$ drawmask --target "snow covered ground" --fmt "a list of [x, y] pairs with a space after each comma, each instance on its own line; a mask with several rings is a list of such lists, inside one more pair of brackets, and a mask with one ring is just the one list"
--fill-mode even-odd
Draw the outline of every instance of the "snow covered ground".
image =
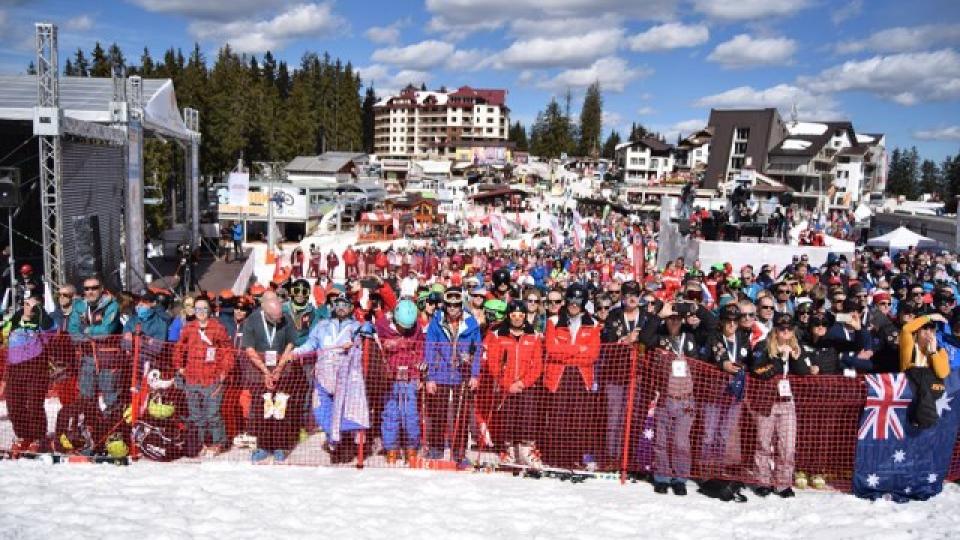
[[960, 486], [949, 484], [942, 495], [928, 502], [899, 505], [887, 502], [867, 502], [848, 495], [803, 492], [794, 500], [752, 498], [747, 504], [721, 503], [693, 493], [684, 498], [654, 494], [649, 484], [626, 484], [598, 480], [576, 485], [549, 479], [522, 479], [499, 473], [460, 473], [399, 470], [365, 470], [213, 463], [199, 465], [140, 463], [127, 467], [104, 465], [47, 465], [25, 460], [0, 464], [0, 538], [286, 538], [495, 538], [765, 538], [832, 538], [956, 538], [960, 529]]

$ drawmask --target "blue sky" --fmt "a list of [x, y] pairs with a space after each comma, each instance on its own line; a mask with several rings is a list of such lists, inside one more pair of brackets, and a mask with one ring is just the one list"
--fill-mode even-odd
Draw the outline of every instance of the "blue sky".
[[795, 102], [802, 120], [850, 119], [858, 131], [887, 133], [889, 147], [917, 145], [923, 156], [939, 160], [960, 150], [960, 0], [482, 0], [366, 1], [226, 0], [105, 0], [96, 2], [0, 0], [0, 72], [23, 72], [31, 57], [33, 21], [53, 21], [60, 25], [61, 51], [90, 50], [94, 41], [118, 42], [129, 59], [137, 60], [144, 45], [157, 57], [170, 45], [189, 50], [197, 40], [210, 60], [225, 41], [258, 57], [266, 48], [295, 65], [305, 50], [327, 51], [353, 63], [380, 93], [425, 80], [430, 88], [469, 86], [506, 88], [513, 117], [528, 125], [551, 96], [573, 91], [573, 110], [578, 110], [584, 86], [598, 79], [604, 91], [605, 129], [627, 130], [633, 120], [673, 138], [705, 124], [710, 108], [776, 106], [787, 118]]

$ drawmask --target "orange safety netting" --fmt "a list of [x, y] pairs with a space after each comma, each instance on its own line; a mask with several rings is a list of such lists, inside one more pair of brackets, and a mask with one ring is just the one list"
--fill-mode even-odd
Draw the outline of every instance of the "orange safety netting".
[[[762, 485], [791, 484], [796, 473], [820, 477], [835, 489], [850, 490], [859, 420], [865, 396], [862, 378], [835, 376], [790, 376], [788, 393], [778, 380], [745, 379], [741, 400], [736, 397], [735, 377], [707, 363], [657, 351], [642, 353], [627, 344], [603, 344], [598, 354], [552, 350], [534, 335], [519, 341], [487, 340], [483, 346], [470, 348], [411, 340], [358, 339], [353, 349], [339, 347], [292, 359], [282, 370], [252, 363], [244, 350], [184, 347], [139, 336], [75, 339], [65, 334], [45, 334], [34, 343], [0, 351], [0, 400], [5, 401], [5, 415], [0, 415], [0, 449], [10, 449], [17, 439], [42, 441], [39, 447], [65, 453], [105, 451], [108, 444], [122, 439], [132, 456], [164, 461], [194, 459], [204, 447], [218, 447], [222, 452], [206, 459], [247, 460], [256, 449], [281, 450], [287, 464], [454, 469], [459, 461], [490, 465], [505, 461], [532, 463], [548, 467], [648, 474], [664, 478], [727, 479]], [[955, 449], [949, 479], [960, 478], [960, 446]], [[478, 362], [480, 377], [471, 381]]]

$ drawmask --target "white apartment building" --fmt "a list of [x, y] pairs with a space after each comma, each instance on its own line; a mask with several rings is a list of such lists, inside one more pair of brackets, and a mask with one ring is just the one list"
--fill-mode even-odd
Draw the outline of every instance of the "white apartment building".
[[410, 159], [434, 160], [455, 158], [458, 148], [482, 146], [486, 147], [501, 146], [507, 141], [509, 126], [509, 109], [506, 104], [506, 89], [474, 89], [466, 85], [452, 92], [438, 91], [422, 91], [410, 86], [397, 95], [381, 99], [374, 108], [375, 120], [375, 152], [383, 162], [385, 171], [408, 169]]
[[678, 171], [702, 172], [706, 169], [709, 159], [712, 136], [712, 128], [704, 128], [690, 134], [679, 143], [676, 148], [676, 166]]
[[623, 172], [623, 182], [629, 184], [644, 185], [661, 181], [674, 171], [675, 165], [675, 151], [673, 146], [653, 138], [644, 138], [637, 141], [622, 143], [616, 147], [616, 162]]

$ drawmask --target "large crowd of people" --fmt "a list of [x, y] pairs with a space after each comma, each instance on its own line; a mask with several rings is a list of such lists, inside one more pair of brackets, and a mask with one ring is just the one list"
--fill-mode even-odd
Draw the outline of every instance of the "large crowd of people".
[[[295, 258], [279, 283], [254, 284], [240, 296], [227, 291], [177, 297], [169, 290], [149, 289], [132, 294], [106, 291], [96, 275], [85, 279], [79, 292], [71, 284], [58, 288], [55, 310], [45, 313], [39, 292], [25, 299], [6, 323], [8, 350], [2, 380], [19, 451], [110, 453], [132, 439], [150, 458], [167, 459], [198, 453], [211, 457], [232, 448], [250, 448], [254, 463], [285, 462], [301, 443], [320, 433], [331, 462], [350, 462], [365, 442], [367, 455], [382, 454], [387, 463], [450, 461], [464, 466], [478, 448], [495, 454], [499, 462], [518, 466], [620, 471], [625, 424], [648, 410], [630, 405], [634, 353], [649, 353], [653, 395], [635, 395], [638, 404], [654, 400], [651, 478], [656, 492], [685, 495], [693, 459], [708, 464], [731, 500], [735, 482], [726, 483], [724, 469], [750, 460], [757, 494], [791, 497], [798, 426], [789, 376], [818, 377], [904, 371], [922, 391], [909, 421], [923, 427], [936, 420], [937, 383], [960, 364], [960, 315], [956, 300], [960, 263], [954, 253], [908, 250], [894, 254], [863, 249], [850, 258], [832, 255], [820, 266], [801, 255], [775, 275], [770, 265], [735, 267], [720, 263], [705, 270], [680, 258], [659, 271], [632, 260], [631, 246], [648, 244], [653, 228], [614, 216], [587, 222], [587, 236], [578, 247], [569, 236], [560, 248], [544, 244], [514, 249], [446, 248], [439, 239], [427, 247], [368, 249], [352, 246], [340, 253], [315, 247]], [[745, 459], [729, 442], [746, 421], [756, 430], [756, 453]], [[52, 438], [47, 434], [44, 399], [51, 392], [64, 402]], [[749, 378], [774, 384], [775, 393], [742, 407]], [[710, 376], [722, 390], [705, 397], [694, 374], [701, 362], [714, 366]], [[134, 399], [126, 395], [132, 364], [147, 379]], [[690, 448], [696, 418], [703, 426], [699, 448]], [[169, 427], [178, 416], [187, 434], [171, 434]], [[130, 415], [147, 420], [147, 426], [129, 427]]]

